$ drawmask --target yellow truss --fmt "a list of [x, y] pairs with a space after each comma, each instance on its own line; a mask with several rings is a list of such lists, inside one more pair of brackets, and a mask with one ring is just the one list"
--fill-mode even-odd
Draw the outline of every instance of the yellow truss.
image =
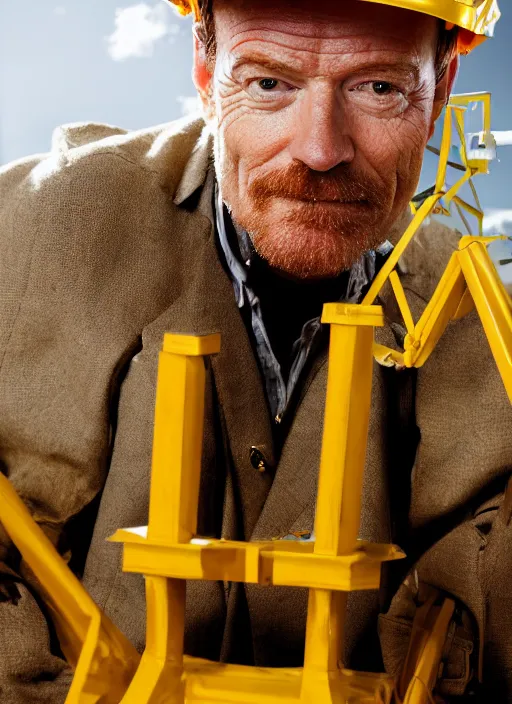
[[[468, 161], [464, 146], [463, 113], [469, 103], [480, 100], [485, 108], [485, 130], [490, 131], [490, 99], [487, 94], [454, 97], [447, 111], [435, 193], [416, 211], [414, 219], [375, 280], [361, 305], [326, 304], [322, 320], [331, 327], [327, 394], [315, 524], [315, 542], [272, 541], [251, 543], [204, 539], [196, 537], [204, 405], [205, 373], [204, 357], [220, 351], [220, 336], [194, 337], [166, 334], [159, 362], [148, 527], [118, 531], [112, 539], [124, 544], [123, 570], [146, 575], [147, 626], [146, 645], [142, 658], [96, 605], [33, 520], [7, 479], [0, 474], [0, 520], [40, 583], [68, 662], [76, 669], [66, 704], [183, 704], [191, 702], [227, 704], [428, 704], [436, 683], [440, 660], [455, 602], [447, 598], [439, 605], [434, 597], [419, 609], [406, 663], [398, 682], [384, 674], [355, 673], [342, 667], [342, 647], [348, 591], [379, 588], [381, 563], [405, 557], [398, 547], [357, 541], [370, 406], [373, 357], [407, 367], [424, 365], [449, 322], [464, 316], [476, 306], [508, 394], [512, 399], [512, 304], [486, 252], [487, 238], [463, 237], [422, 317], [416, 325], [394, 267], [424, 219], [437, 208], [447, 209], [451, 201], [477, 216], [481, 233], [482, 213], [457, 197], [458, 188], [475, 174], [487, 172], [486, 161]], [[183, 655], [186, 579], [217, 580], [309, 588], [304, 667], [284, 669], [257, 668], [209, 662]], [[384, 325], [383, 310], [373, 302], [389, 278], [408, 332], [403, 353], [374, 344], [374, 328]], [[454, 187], [444, 191], [453, 116], [461, 141], [465, 173]]]

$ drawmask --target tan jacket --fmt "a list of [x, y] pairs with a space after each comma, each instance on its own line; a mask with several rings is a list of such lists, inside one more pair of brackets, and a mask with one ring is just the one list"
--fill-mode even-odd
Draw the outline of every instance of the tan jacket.
[[[50, 154], [10, 164], [0, 171], [0, 456], [2, 467], [45, 530], [79, 574], [96, 600], [140, 649], [144, 642], [144, 598], [142, 577], [121, 574], [119, 549], [104, 540], [118, 528], [146, 524], [157, 356], [165, 332], [222, 333], [222, 350], [208, 369], [200, 526], [203, 534], [249, 539], [268, 538], [312, 526], [326, 378], [325, 355], [314, 363], [279, 463], [273, 454], [270, 422], [256, 360], [213, 239], [211, 143], [201, 121], [181, 122], [131, 133], [101, 125], [78, 125], [56, 131]], [[461, 600], [482, 639], [487, 683], [506, 701], [504, 685], [512, 687], [512, 600], [508, 586], [512, 553], [503, 494], [512, 461], [511, 409], [478, 320], [475, 314], [450, 326], [427, 366], [416, 374], [376, 366], [360, 537], [380, 541], [399, 540], [411, 553], [421, 579], [444, 589]], [[187, 651], [210, 658], [275, 665], [300, 665], [303, 649], [305, 594], [297, 590], [193, 582], [188, 597]], [[0, 703], [17, 704], [62, 702], [70, 678], [28, 573], [4, 534], [0, 536]], [[416, 313], [423, 307], [457, 242], [452, 231], [434, 225], [425, 228], [402, 261], [402, 280]], [[346, 647], [348, 664], [361, 669], [380, 668], [376, 620], [404, 575], [391, 572], [381, 593], [352, 594]], [[407, 645], [411, 598], [401, 592], [380, 625], [386, 667], [395, 670]], [[469, 676], [472, 635], [454, 641], [446, 691], [461, 692]], [[389, 345], [402, 332], [392, 304], [383, 296], [390, 325], [378, 334]], [[250, 450], [257, 445], [270, 464], [263, 475], [251, 465]]]

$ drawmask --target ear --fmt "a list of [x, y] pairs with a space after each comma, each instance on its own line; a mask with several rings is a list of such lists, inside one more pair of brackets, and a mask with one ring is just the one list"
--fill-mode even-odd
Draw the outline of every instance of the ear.
[[452, 91], [459, 66], [459, 58], [458, 54], [454, 54], [443, 77], [436, 87], [434, 99], [434, 103], [429, 138], [430, 139], [434, 133], [436, 121], [440, 116], [444, 107], [447, 105]]
[[204, 110], [208, 114], [210, 107], [211, 86], [212, 82], [212, 75], [207, 65], [206, 48], [204, 44], [198, 36], [196, 30], [193, 33], [193, 68], [192, 75], [193, 81], [202, 102]]

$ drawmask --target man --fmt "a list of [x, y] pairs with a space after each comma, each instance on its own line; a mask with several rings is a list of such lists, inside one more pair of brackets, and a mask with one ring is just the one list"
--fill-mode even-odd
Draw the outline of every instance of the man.
[[[195, 30], [194, 78], [208, 118], [132, 133], [100, 125], [79, 125], [57, 130], [50, 154], [4, 167], [0, 180], [2, 275], [0, 433], [2, 467], [43, 528], [76, 570], [95, 599], [140, 649], [144, 643], [144, 591], [141, 577], [121, 574], [119, 554], [104, 540], [118, 528], [146, 523], [157, 355], [164, 332], [222, 333], [222, 350], [208, 368], [199, 534], [250, 540], [312, 529], [326, 377], [326, 333], [317, 319], [326, 300], [358, 301], [405, 224], [407, 205], [417, 185], [424, 149], [451, 89], [457, 68], [456, 45], [474, 42], [475, 36], [441, 22], [429, 1], [429, 15], [410, 11], [422, 2], [288, 2], [217, 0], [201, 4]], [[345, 662], [359, 669], [399, 671], [407, 650], [415, 608], [426, 583], [450, 594], [458, 601], [438, 690], [443, 697], [463, 697], [484, 682], [486, 701], [511, 701], [512, 676], [510, 597], [506, 588], [510, 558], [506, 488], [511, 464], [510, 405], [476, 316], [452, 323], [428, 365], [417, 374], [376, 366], [360, 537], [401, 544], [409, 553], [410, 576], [397, 592], [403, 573], [391, 573], [381, 593], [356, 594], [351, 600]], [[192, 582], [188, 591], [186, 651], [212, 659], [272, 666], [301, 665], [306, 597], [300, 590]], [[33, 580], [5, 535], [1, 539], [0, 700], [13, 704], [63, 701], [71, 679]], [[401, 264], [402, 279], [416, 313], [424, 307], [458, 238], [446, 228], [432, 226], [424, 230]], [[400, 342], [404, 331], [389, 296], [381, 297], [390, 325], [381, 334], [388, 345]], [[462, 17], [459, 0], [453, 0], [453, 12]]]

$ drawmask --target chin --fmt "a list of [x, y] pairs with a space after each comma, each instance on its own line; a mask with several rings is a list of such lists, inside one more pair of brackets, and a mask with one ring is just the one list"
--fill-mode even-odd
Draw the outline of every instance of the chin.
[[266, 260], [271, 267], [291, 277], [304, 280], [325, 279], [337, 277], [343, 272], [350, 269], [363, 253], [374, 246], [367, 236], [358, 229], [352, 229], [349, 234], [338, 231], [322, 230], [312, 227], [281, 225], [270, 230], [249, 232], [255, 248], [259, 255]]
[[285, 201], [275, 201], [265, 209], [253, 208], [238, 220], [239, 224], [247, 230], [258, 254], [268, 262], [271, 267], [291, 277], [302, 279], [322, 279], [333, 278], [350, 269], [365, 252], [380, 245], [385, 238], [385, 218], [381, 210], [366, 204], [347, 205], [343, 204], [308, 204]]

